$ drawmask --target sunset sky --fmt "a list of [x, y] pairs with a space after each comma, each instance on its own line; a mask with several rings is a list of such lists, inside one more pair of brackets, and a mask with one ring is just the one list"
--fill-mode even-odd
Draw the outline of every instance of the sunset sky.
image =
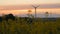
[[32, 10], [32, 14], [34, 14], [34, 8], [31, 6], [34, 5], [35, 6], [40, 5], [40, 7], [38, 7], [37, 12], [37, 14], [46, 12], [47, 11], [51, 13], [58, 14], [60, 14], [60, 0], [0, 0], [0, 14], [6, 14], [13, 13], [15, 15], [23, 15], [29, 13], [26, 11], [31, 10]]
[[60, 0], [0, 0], [0, 5], [20, 5], [31, 4], [53, 4], [60, 3]]

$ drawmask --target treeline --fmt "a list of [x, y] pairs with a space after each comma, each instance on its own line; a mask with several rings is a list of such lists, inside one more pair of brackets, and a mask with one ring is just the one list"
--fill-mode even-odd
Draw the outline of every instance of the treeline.
[[8, 21], [9, 19], [14, 20], [15, 20], [15, 16], [12, 14], [8, 14], [6, 15], [0, 16], [0, 22], [2, 22], [4, 20]]
[[0, 22], [4, 21], [8, 21], [9, 19], [14, 21], [18, 21], [19, 18], [20, 22], [22, 20], [29, 22], [30, 20], [30, 22], [35, 21], [55, 21], [60, 20], [60, 18], [36, 18], [24, 17], [19, 17], [15, 16], [12, 14], [8, 14], [6, 15], [0, 16]]
[[[28, 17], [19, 17], [15, 16], [12, 14], [8, 14], [6, 15], [0, 16], [0, 22], [5, 21], [9, 22], [8, 21], [9, 19], [16, 22], [19, 21], [21, 21], [21, 20], [23, 21], [21, 22], [26, 21], [30, 23], [32, 23], [33, 19]], [[18, 20], [18, 19], [19, 19], [20, 20]]]

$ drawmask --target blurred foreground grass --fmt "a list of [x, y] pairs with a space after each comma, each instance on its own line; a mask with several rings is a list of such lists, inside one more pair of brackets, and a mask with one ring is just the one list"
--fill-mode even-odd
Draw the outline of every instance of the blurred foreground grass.
[[9, 19], [7, 23], [7, 21], [4, 21], [0, 22], [0, 34], [60, 34], [60, 19], [58, 19], [55, 21], [42, 21], [41, 19], [37, 19], [35, 22], [33, 19], [33, 22], [29, 24], [30, 23], [24, 20], [25, 19], [20, 19], [18, 18], [16, 22], [16, 20], [14, 21]]

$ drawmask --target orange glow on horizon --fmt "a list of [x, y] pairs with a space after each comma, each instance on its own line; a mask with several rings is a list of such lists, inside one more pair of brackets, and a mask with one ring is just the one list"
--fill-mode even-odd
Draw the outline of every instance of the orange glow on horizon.
[[[19, 15], [28, 14], [28, 10], [0, 10], [1, 11], [0, 14], [7, 14], [11, 13], [15, 15]], [[39, 14], [47, 12], [54, 14], [60, 14], [60, 8], [56, 9], [37, 9], [37, 14]], [[30, 13], [34, 14], [34, 9], [31, 9], [32, 12]]]

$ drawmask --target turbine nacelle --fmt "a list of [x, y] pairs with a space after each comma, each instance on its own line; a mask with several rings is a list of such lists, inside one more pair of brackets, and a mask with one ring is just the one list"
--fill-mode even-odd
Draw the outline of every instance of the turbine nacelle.
[[41, 5], [36, 6], [32, 5], [33, 8], [37, 8]]

